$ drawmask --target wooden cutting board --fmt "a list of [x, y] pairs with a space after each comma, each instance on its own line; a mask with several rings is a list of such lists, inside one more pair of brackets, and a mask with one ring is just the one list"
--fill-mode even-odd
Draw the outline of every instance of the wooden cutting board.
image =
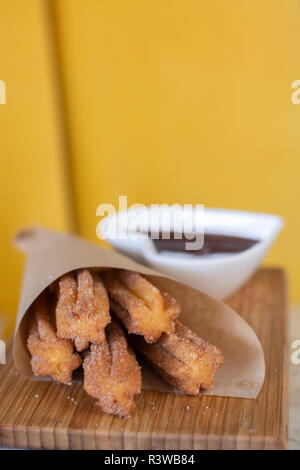
[[7, 347], [7, 365], [0, 365], [0, 445], [10, 447], [56, 449], [194, 449], [281, 449], [287, 447], [288, 413], [288, 371], [287, 312], [286, 283], [283, 271], [279, 269], [261, 269], [246, 285], [227, 302], [234, 309], [254, 328], [263, 346], [266, 363], [266, 379], [262, 390], [257, 400], [205, 396], [201, 397], [192, 397], [146, 391], [136, 398], [136, 410], [133, 418], [125, 419], [106, 415], [94, 404], [94, 400], [86, 395], [80, 384], [68, 386], [47, 382], [32, 382], [20, 376], [14, 368], [11, 352], [11, 346]]

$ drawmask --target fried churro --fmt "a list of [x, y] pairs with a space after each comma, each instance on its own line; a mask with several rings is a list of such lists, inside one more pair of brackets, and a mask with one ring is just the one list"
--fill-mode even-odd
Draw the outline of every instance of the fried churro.
[[113, 319], [106, 329], [106, 340], [98, 345], [91, 345], [90, 351], [87, 355], [83, 362], [84, 376], [84, 389], [90, 395], [98, 399], [98, 403], [104, 412], [125, 417], [129, 417], [134, 410], [134, 396], [141, 392], [141, 372], [133, 351], [128, 345], [127, 341], [121, 326], [117, 320]]
[[[37, 376], [50, 375], [57, 381], [64, 383], [71, 383], [73, 371], [83, 365], [85, 391], [96, 399], [104, 412], [128, 418], [133, 412], [135, 407], [134, 398], [141, 390], [141, 371], [131, 344], [166, 381], [183, 393], [197, 395], [203, 389], [211, 389], [216, 371], [224, 362], [221, 351], [216, 347], [206, 342], [175, 318], [180, 314], [180, 306], [172, 296], [153, 285], [150, 281], [138, 273], [119, 269], [108, 269], [98, 273], [85, 268], [64, 275], [50, 286], [32, 305], [29, 332], [27, 346], [32, 355], [31, 362], [33, 373]], [[129, 345], [121, 324], [128, 330]], [[82, 352], [80, 356], [76, 351]]]
[[77, 369], [81, 365], [82, 361], [80, 355], [74, 352], [74, 345], [72, 341], [67, 339], [62, 339], [57, 336], [55, 329], [51, 324], [47, 299], [44, 292], [37, 299], [31, 308], [32, 314], [32, 318], [30, 319], [29, 334], [27, 341], [28, 348], [32, 356], [31, 361], [32, 370], [35, 376], [40, 376], [51, 375], [54, 380], [67, 384], [71, 383], [73, 370]]
[[111, 300], [110, 305], [111, 310], [121, 321], [129, 332], [134, 334], [143, 335], [146, 341], [150, 343], [157, 341], [163, 332], [170, 332], [174, 331], [173, 319], [180, 313], [180, 307], [176, 300], [166, 293], [160, 290], [138, 273], [124, 270], [111, 270], [103, 272], [103, 278]]
[[58, 300], [56, 310], [56, 317], [57, 333], [59, 337], [74, 340], [77, 351], [81, 351], [89, 347], [89, 343], [98, 344], [102, 343], [105, 339], [105, 334], [104, 330], [106, 326], [110, 321], [109, 306], [108, 295], [101, 278], [98, 274], [92, 273], [87, 269], [83, 269], [75, 273], [69, 273], [61, 277], [59, 284]]
[[169, 334], [163, 333], [158, 342], [151, 344], [146, 343], [141, 336], [130, 336], [130, 340], [133, 345], [159, 374], [166, 381], [184, 393], [192, 395], [197, 395], [201, 389], [207, 389], [211, 388], [216, 370], [223, 365], [224, 360], [221, 351], [216, 347], [206, 342], [177, 320], [175, 320], [175, 332]]

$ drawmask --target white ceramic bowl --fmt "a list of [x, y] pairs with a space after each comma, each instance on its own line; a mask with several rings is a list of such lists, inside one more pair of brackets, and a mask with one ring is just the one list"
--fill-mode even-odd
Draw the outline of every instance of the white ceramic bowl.
[[[193, 256], [182, 253], [157, 253], [151, 240], [138, 238], [135, 232], [124, 234], [124, 238], [116, 237], [116, 227], [118, 226], [118, 235], [130, 217], [134, 217], [136, 222], [137, 213], [131, 209], [108, 216], [101, 221], [100, 230], [110, 244], [114, 246], [117, 250], [141, 263], [146, 264], [154, 269], [201, 290], [209, 295], [219, 299], [223, 299], [228, 297], [247, 281], [257, 268], [283, 226], [283, 219], [275, 215], [241, 211], [204, 208], [204, 232], [208, 233], [221, 234], [255, 239], [259, 241], [247, 250], [237, 253], [218, 254], [203, 256]], [[140, 230], [148, 231], [148, 208], [144, 208], [138, 215]]]

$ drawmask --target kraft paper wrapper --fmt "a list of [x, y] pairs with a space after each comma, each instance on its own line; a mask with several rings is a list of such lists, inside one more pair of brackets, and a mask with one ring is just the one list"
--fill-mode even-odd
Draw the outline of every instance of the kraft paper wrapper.
[[[252, 399], [256, 398], [263, 384], [265, 373], [264, 357], [261, 345], [256, 335], [250, 326], [236, 313], [224, 304], [191, 287], [167, 277], [144, 266], [116, 252], [105, 249], [72, 234], [59, 233], [38, 228], [24, 230], [17, 235], [14, 241], [15, 245], [28, 255], [24, 276], [19, 306], [13, 347], [15, 364], [18, 371], [27, 378], [35, 380], [49, 380], [50, 378], [33, 377], [30, 362], [30, 354], [26, 345], [28, 326], [28, 316], [27, 312], [30, 306], [37, 297], [48, 285], [65, 273], [75, 269], [87, 267], [106, 268], [122, 268], [137, 271], [147, 276], [156, 286], [160, 287], [174, 296], [181, 305], [182, 309], [179, 319], [205, 340], [220, 347], [225, 359], [225, 364], [217, 371], [212, 389], [202, 393], [209, 395], [248, 398]], [[174, 390], [147, 367], [143, 365], [143, 389], [165, 392], [174, 392]]]

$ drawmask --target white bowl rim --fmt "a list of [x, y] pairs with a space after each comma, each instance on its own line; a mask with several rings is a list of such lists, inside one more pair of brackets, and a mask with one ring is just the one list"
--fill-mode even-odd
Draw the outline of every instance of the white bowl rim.
[[[260, 218], [272, 224], [270, 235], [259, 239], [257, 243], [248, 249], [238, 253], [233, 253], [223, 258], [207, 257], [196, 257], [189, 256], [171, 257], [171, 255], [166, 256], [158, 253], [153, 246], [153, 250], [148, 248], [150, 244], [144, 243], [141, 249], [135, 251], [139, 252], [148, 262], [164, 266], [170, 266], [189, 265], [195, 267], [201, 265], [210, 265], [215, 264], [222, 265], [236, 261], [241, 261], [246, 258], [250, 257], [256, 253], [269, 247], [284, 226], [284, 219], [279, 215], [267, 213], [216, 208], [205, 207], [205, 211], [211, 215], [223, 214], [244, 217]], [[119, 218], [127, 212], [130, 213], [131, 208], [107, 216], [100, 222], [100, 232], [101, 230], [101, 224], [105, 222], [108, 227], [110, 222]], [[106, 240], [109, 242], [116, 239], [106, 234]], [[141, 212], [149, 210], [149, 206], [145, 206], [145, 208], [140, 210]]]

